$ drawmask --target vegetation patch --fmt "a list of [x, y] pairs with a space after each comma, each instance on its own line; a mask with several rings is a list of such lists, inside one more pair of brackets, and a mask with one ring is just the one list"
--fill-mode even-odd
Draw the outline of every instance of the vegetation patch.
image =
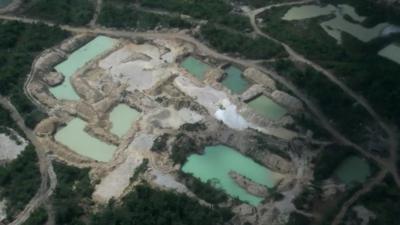
[[231, 54], [238, 53], [250, 59], [267, 59], [287, 56], [282, 46], [268, 39], [260, 37], [254, 38], [248, 36], [242, 33], [236, 31], [232, 31], [227, 29], [216, 26], [212, 24], [208, 24], [201, 27], [201, 34], [204, 39], [214, 48], [221, 52], [229, 53]]
[[23, 225], [42, 225], [46, 224], [46, 223], [48, 219], [48, 215], [45, 209], [41, 207], [42, 208], [40, 208], [36, 210], [31, 214], [29, 218]]
[[[346, 33], [342, 33], [342, 44], [340, 45], [321, 28], [320, 22], [325, 21], [331, 17], [331, 16], [299, 21], [284, 21], [281, 18], [290, 7], [284, 7], [264, 12], [262, 17], [266, 26], [262, 28], [265, 32], [278, 39], [286, 43], [303, 55], [327, 69], [332, 71], [351, 88], [366, 98], [378, 112], [399, 126], [400, 126], [400, 109], [399, 105], [395, 103], [400, 101], [400, 77], [396, 75], [400, 73], [400, 65], [386, 59], [377, 55], [377, 52], [389, 43], [400, 40], [399, 34], [384, 38], [379, 38], [368, 43], [364, 43]], [[340, 108], [353, 111], [352, 107], [347, 107], [341, 106]], [[318, 88], [318, 90], [330, 90], [323, 88]], [[361, 1], [367, 4], [371, 1]], [[376, 14], [375, 12], [370, 15]]]
[[129, 28], [141, 30], [147, 30], [154, 29], [158, 27], [167, 28], [190, 28], [192, 24], [182, 19], [176, 15], [162, 15], [138, 10], [134, 7], [128, 5], [123, 7], [116, 5], [112, 2], [106, 2], [103, 6], [97, 22], [103, 25], [108, 27], [125, 28]]
[[94, 14], [94, 1], [88, 0], [24, 0], [24, 7], [23, 14], [28, 16], [46, 20], [59, 24], [84, 25], [88, 23], [92, 18]]
[[5, 199], [7, 202], [7, 220], [10, 221], [20, 212], [33, 197], [36, 193], [40, 185], [40, 180], [41, 178], [38, 165], [37, 163], [38, 159], [35, 151], [33, 145], [28, 145], [25, 151], [22, 152], [18, 157], [18, 158], [9, 163], [4, 166], [0, 166], [0, 199]]
[[54, 169], [57, 175], [58, 183], [54, 194], [52, 198], [52, 201], [54, 208], [56, 220], [56, 224], [85, 224], [85, 216], [89, 215], [88, 208], [92, 205], [91, 196], [94, 189], [90, 182], [89, 174], [89, 169], [81, 169], [54, 162]]
[[27, 74], [30, 72], [32, 63], [37, 55], [46, 49], [51, 47], [67, 37], [69, 34], [56, 27], [51, 27], [41, 24], [24, 24], [16, 22], [10, 22], [0, 21], [0, 94], [6, 96], [10, 96], [13, 103], [24, 118], [26, 125], [32, 128], [41, 120], [45, 117], [45, 114], [37, 109], [25, 95], [23, 89]]
[[154, 189], [146, 185], [141, 185], [122, 199], [122, 203], [120, 206], [115, 202], [110, 202], [110, 204], [92, 217], [90, 224], [97, 225], [115, 225], [119, 224], [130, 225], [138, 224], [145, 225], [176, 225], [180, 224], [191, 225], [214, 225], [225, 224], [232, 216], [231, 212], [227, 209], [215, 207], [211, 208], [201, 205], [195, 200], [183, 194], [178, 194], [171, 192]]

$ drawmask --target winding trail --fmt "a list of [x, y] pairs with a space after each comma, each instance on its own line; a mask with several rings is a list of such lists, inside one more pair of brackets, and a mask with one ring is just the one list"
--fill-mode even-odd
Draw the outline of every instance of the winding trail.
[[98, 17], [100, 14], [102, 6], [102, 0], [96, 0], [95, 3], [95, 11], [92, 19], [89, 23], [89, 24], [91, 27], [95, 27], [97, 22]]
[[339, 225], [343, 220], [346, 214], [346, 213], [349, 209], [360, 197], [369, 192], [373, 189], [373, 187], [382, 182], [386, 175], [387, 175], [387, 171], [383, 170], [381, 171], [380, 171], [376, 177], [372, 178], [369, 182], [365, 183], [361, 189], [359, 190], [349, 199], [343, 204], [339, 212], [336, 216], [331, 224], [332, 225]]
[[23, 211], [19, 213], [14, 221], [9, 224], [11, 225], [19, 225], [23, 224], [38, 207], [51, 196], [56, 187], [57, 183], [57, 179], [53, 167], [51, 160], [47, 157], [40, 142], [37, 139], [34, 133], [30, 129], [25, 126], [23, 118], [9, 100], [2, 96], [0, 96], [0, 105], [10, 112], [12, 118], [30, 141], [34, 145], [36, 153], [38, 157], [39, 166], [41, 177], [41, 183], [39, 189], [35, 195], [25, 207]]
[[[249, 12], [248, 15], [255, 32], [259, 35], [268, 38], [273, 41], [282, 45], [293, 60], [305, 63], [321, 73], [338, 86], [347, 94], [366, 109], [371, 116], [375, 119], [388, 135], [388, 139], [390, 148], [390, 158], [385, 159], [363, 150], [360, 146], [352, 142], [335, 129], [319, 108], [299, 89], [289, 81], [275, 72], [258, 65], [252, 61], [233, 58], [227, 55], [219, 53], [211, 49], [207, 46], [194, 38], [184, 33], [166, 33], [144, 32], [134, 32], [130, 31], [91, 27], [76, 27], [65, 25], [60, 26], [61, 29], [74, 33], [86, 33], [106, 35], [115, 37], [134, 38], [151, 38], [176, 39], [191, 43], [200, 51], [214, 58], [229, 61], [245, 67], [252, 67], [270, 75], [273, 78], [285, 86], [301, 99], [310, 111], [317, 117], [321, 124], [335, 139], [343, 144], [351, 146], [366, 157], [376, 162], [383, 168], [377, 177], [372, 179], [371, 182], [365, 184], [363, 188], [354, 194], [342, 207], [338, 215], [336, 216], [335, 221], [340, 221], [344, 216], [350, 206], [362, 195], [370, 191], [375, 184], [379, 183], [388, 171], [392, 174], [398, 186], [400, 187], [400, 179], [396, 170], [397, 151], [398, 143], [396, 131], [390, 126], [386, 124], [383, 120], [368, 103], [365, 99], [357, 94], [330, 72], [296, 52], [291, 47], [261, 31], [256, 22], [256, 16], [266, 10], [282, 6], [303, 4], [313, 2], [313, 0], [291, 2], [271, 5], [258, 9]], [[22, 215], [17, 217], [25, 218], [30, 213], [26, 213], [30, 207], [37, 205], [36, 201], [42, 201], [46, 195], [43, 193], [49, 193], [52, 189], [47, 189], [45, 184], [45, 187], [41, 187], [37, 194], [27, 206]], [[0, 15], [0, 19], [16, 21], [27, 23], [43, 23], [52, 26], [56, 26], [52, 22], [11, 16]], [[48, 176], [52, 177], [50, 173], [51, 161], [45, 158], [41, 160], [42, 183], [47, 184]], [[36, 137], [32, 137], [27, 135], [33, 144]], [[2, 104], [9, 102], [0, 98]], [[16, 117], [16, 121], [23, 118]], [[11, 223], [15, 225], [21, 223]]]
[[325, 69], [316, 63], [308, 59], [283, 42], [278, 40], [263, 32], [257, 25], [256, 16], [265, 11], [273, 8], [291, 5], [305, 4], [308, 3], [313, 2], [313, 0], [307, 0], [305, 1], [291, 2], [271, 5], [251, 11], [248, 14], [252, 26], [255, 32], [259, 35], [269, 39], [283, 46], [286, 51], [294, 61], [298, 61], [311, 67], [322, 74], [332, 82], [343, 90], [346, 94], [352, 98], [364, 108], [377, 123], [378, 123], [388, 136], [388, 142], [390, 157], [383, 159], [363, 150], [360, 146], [352, 142], [342, 135], [328, 122], [329, 120], [320, 112], [315, 111], [315, 109], [310, 109], [319, 119], [322, 123], [324, 128], [328, 130], [336, 139], [344, 144], [351, 146], [368, 158], [373, 159], [384, 167], [388, 169], [393, 176], [398, 187], [400, 187], [400, 178], [396, 166], [398, 155], [397, 149], [399, 144], [398, 135], [394, 127], [387, 124], [382, 118], [371, 106], [367, 101], [367, 100], [349, 88], [346, 84], [341, 81], [331, 72]]

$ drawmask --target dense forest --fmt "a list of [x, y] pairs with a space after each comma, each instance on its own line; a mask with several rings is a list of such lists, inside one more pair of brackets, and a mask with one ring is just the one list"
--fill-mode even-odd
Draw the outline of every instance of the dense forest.
[[324, 76], [310, 67], [306, 66], [298, 67], [293, 62], [286, 60], [280, 60], [273, 64], [274, 69], [281, 75], [290, 80], [298, 87], [301, 87], [306, 94], [317, 103], [325, 114], [341, 132], [354, 141], [363, 142], [366, 137], [363, 131], [367, 125], [369, 125], [371, 118], [369, 114], [362, 107], [358, 105], [336, 85], [331, 82]]
[[94, 1], [88, 0], [23, 0], [24, 3], [21, 10], [21, 14], [31, 17], [36, 18], [42, 19], [53, 22], [57, 24], [86, 25], [91, 20], [94, 14]]
[[342, 45], [337, 45], [336, 41], [324, 32], [319, 24], [322, 21], [326, 21], [329, 17], [320, 17], [316, 19], [297, 21], [284, 21], [280, 19], [290, 7], [282, 7], [274, 10], [265, 12], [262, 16], [264, 20], [265, 26], [264, 31], [278, 39], [284, 41], [309, 59], [334, 72], [339, 78], [343, 80], [354, 90], [367, 98], [375, 109], [389, 120], [400, 126], [400, 105], [395, 103], [400, 101], [400, 76], [400, 65], [386, 59], [377, 55], [378, 51], [388, 44], [396, 40], [400, 40], [400, 37], [394, 35], [390, 37], [376, 39], [368, 43], [364, 43], [353, 37], [342, 32]]
[[10, 221], [20, 212], [36, 193], [39, 187], [40, 183], [40, 175], [39, 168], [37, 162], [38, 161], [36, 153], [32, 145], [28, 145], [25, 150], [19, 155], [17, 159], [9, 163], [4, 166], [0, 166], [0, 199], [7, 199], [7, 213], [8, 221]]
[[192, 24], [182, 19], [176, 15], [162, 15], [141, 11], [130, 5], [130, 4], [121, 6], [109, 1], [104, 3], [98, 19], [98, 22], [102, 25], [109, 27], [123, 28], [127, 28], [141, 30], [149, 30], [154, 29], [158, 27], [169, 28], [190, 28]]
[[134, 225], [138, 224], [143, 225], [215, 225], [223, 224], [230, 219], [232, 215], [229, 210], [222, 208], [215, 207], [211, 208], [201, 205], [195, 200], [183, 194], [179, 194], [172, 192], [154, 189], [146, 185], [136, 186], [135, 190], [126, 195], [122, 200], [122, 205], [115, 202], [110, 202], [108, 206], [98, 213], [93, 216], [90, 224], [95, 225], [116, 225], [120, 224], [129, 225]]
[[51, 199], [55, 212], [56, 224], [72, 224], [77, 225], [84, 224], [83, 219], [89, 214], [88, 210], [92, 204], [91, 196], [94, 189], [92, 184], [90, 183], [89, 174], [89, 169], [81, 169], [73, 167], [60, 163], [54, 162], [54, 168], [57, 178], [58, 183], [54, 194]]
[[23, 24], [16, 22], [10, 22], [0, 21], [0, 95], [9, 96], [20, 113], [24, 116], [26, 125], [33, 128], [45, 115], [37, 109], [24, 94], [23, 87], [28, 73], [30, 72], [32, 63], [35, 57], [44, 50], [58, 43], [69, 35], [69, 34], [56, 27], [51, 27], [40, 24]]

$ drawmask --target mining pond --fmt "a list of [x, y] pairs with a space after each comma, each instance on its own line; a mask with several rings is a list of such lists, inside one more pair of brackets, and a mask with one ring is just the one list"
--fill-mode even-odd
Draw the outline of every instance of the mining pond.
[[342, 182], [348, 185], [350, 185], [354, 183], [361, 183], [365, 182], [368, 177], [370, 176], [371, 170], [369, 163], [366, 160], [356, 156], [353, 156], [346, 158], [338, 167], [335, 172], [335, 174], [339, 179]]
[[226, 75], [223, 80], [222, 84], [236, 94], [240, 94], [244, 92], [249, 86], [249, 82], [243, 77], [242, 72], [241, 70], [236, 67], [232, 66], [229, 66], [225, 71]]
[[79, 154], [102, 162], [106, 162], [111, 160], [113, 156], [116, 146], [106, 143], [88, 134], [84, 129], [87, 123], [82, 120], [78, 118], [75, 118], [69, 122], [66, 127], [63, 128], [58, 131], [55, 136], [55, 140], [60, 143], [66, 146], [75, 152]]
[[261, 185], [271, 188], [275, 186], [282, 175], [273, 172], [257, 163], [251, 159], [243, 155], [237, 151], [229, 147], [222, 145], [215, 146], [210, 146], [205, 148], [204, 154], [200, 155], [194, 154], [189, 157], [182, 169], [185, 173], [189, 173], [198, 178], [205, 183], [210, 180], [217, 181], [217, 187], [223, 190], [232, 197], [236, 197], [243, 201], [250, 203], [252, 205], [257, 205], [264, 199], [262, 198], [251, 194], [241, 187], [230, 177], [229, 172], [234, 171]]
[[55, 67], [55, 70], [63, 75], [65, 79], [63, 83], [53, 88], [50, 88], [51, 93], [58, 99], [73, 100], [79, 100], [79, 97], [72, 86], [70, 80], [73, 75], [81, 68], [87, 63], [98, 56], [106, 51], [111, 49], [117, 42], [116, 40], [108, 37], [103, 36], [99, 36], [94, 39], [82, 47], [75, 51], [63, 62], [59, 64]]
[[114, 108], [110, 114], [110, 121], [112, 124], [111, 132], [115, 134], [120, 137], [126, 134], [131, 127], [134, 122], [140, 117], [140, 112], [137, 111], [124, 104], [120, 104]]
[[287, 110], [269, 98], [263, 95], [260, 96], [248, 102], [248, 106], [253, 109], [259, 114], [267, 118], [268, 119], [275, 120], [279, 119], [287, 113]]
[[205, 74], [210, 68], [207, 64], [195, 58], [195, 57], [190, 56], [188, 57], [182, 61], [181, 66], [184, 68], [190, 73], [200, 80], [204, 80], [205, 76]]

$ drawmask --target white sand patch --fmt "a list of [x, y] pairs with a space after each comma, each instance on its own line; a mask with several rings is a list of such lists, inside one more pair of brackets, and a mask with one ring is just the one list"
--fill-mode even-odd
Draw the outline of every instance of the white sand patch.
[[174, 62], [178, 54], [176, 50], [173, 51], [163, 47], [166, 54], [162, 53], [158, 47], [148, 44], [140, 45], [130, 44], [111, 54], [107, 57], [99, 62], [99, 66], [103, 69], [108, 71], [113, 80], [122, 83], [126, 83], [129, 85], [128, 90], [132, 91], [137, 90], [141, 91], [150, 89], [159, 81], [167, 78], [173, 74], [177, 73], [177, 68], [171, 65], [167, 66], [167, 62]]
[[198, 87], [194, 84], [187, 78], [181, 76], [176, 78], [174, 82], [176, 86], [186, 94], [192, 97], [194, 97], [197, 102], [205, 107], [216, 119], [221, 121], [231, 128], [241, 130], [245, 129], [249, 127], [248, 123], [237, 111], [237, 106], [230, 102], [228, 96], [223, 92], [215, 89], [209, 86], [202, 87]]
[[177, 182], [173, 176], [169, 174], [166, 174], [158, 170], [154, 169], [152, 169], [150, 173], [154, 177], [152, 181], [157, 185], [162, 187], [166, 189], [171, 189], [176, 191], [180, 193], [185, 193], [190, 196], [194, 195], [187, 189], [187, 187], [181, 183]]
[[215, 113], [215, 117], [219, 120], [224, 122], [228, 126], [234, 129], [241, 130], [247, 129], [249, 126], [248, 122], [239, 114], [238, 114], [236, 105], [233, 105], [229, 100], [225, 99], [223, 100], [222, 101], [222, 109], [218, 109]]
[[5, 200], [1, 200], [0, 203], [0, 222], [1, 222], [5, 219], [7, 218], [6, 211], [6, 202]]
[[[174, 81], [175, 86], [187, 95], [193, 97], [195, 100], [197, 102], [208, 110], [210, 114], [214, 116], [217, 120], [221, 121], [230, 128], [238, 130], [242, 130], [246, 129], [250, 127], [266, 134], [272, 135], [280, 138], [289, 140], [293, 138], [299, 136], [294, 132], [281, 127], [264, 127], [253, 123], [247, 120], [249, 118], [244, 118], [238, 111], [237, 106], [231, 102], [225, 92], [217, 90], [209, 86], [201, 87], [196, 86], [192, 81], [185, 77], [179, 75]], [[243, 108], [244, 111], [248, 110], [247, 108]]]
[[119, 165], [105, 177], [101, 181], [95, 188], [95, 191], [93, 195], [93, 199], [99, 202], [106, 203], [112, 198], [119, 198], [123, 194], [124, 190], [128, 187], [130, 183], [130, 179], [133, 175], [136, 169], [142, 162], [144, 158], [146, 152], [152, 147], [154, 139], [154, 135], [139, 133], [128, 147], [126, 151], [127, 156], [125, 161]]
[[18, 146], [17, 142], [10, 138], [8, 135], [4, 134], [0, 134], [0, 161], [7, 161], [16, 159], [21, 152], [25, 149], [28, 144], [26, 140], [25, 140], [20, 136], [16, 133], [14, 134], [21, 144], [19, 145]]
[[[177, 129], [184, 124], [189, 123], [191, 124], [196, 123], [200, 121], [204, 118], [203, 116], [197, 113], [186, 108], [184, 108], [178, 111], [172, 108], [168, 108], [170, 109], [164, 109], [160, 112], [151, 117], [152, 120], [157, 122], [161, 128], [166, 129]], [[159, 114], [160, 115], [163, 115], [161, 114], [168, 115], [167, 117], [160, 118]]]

